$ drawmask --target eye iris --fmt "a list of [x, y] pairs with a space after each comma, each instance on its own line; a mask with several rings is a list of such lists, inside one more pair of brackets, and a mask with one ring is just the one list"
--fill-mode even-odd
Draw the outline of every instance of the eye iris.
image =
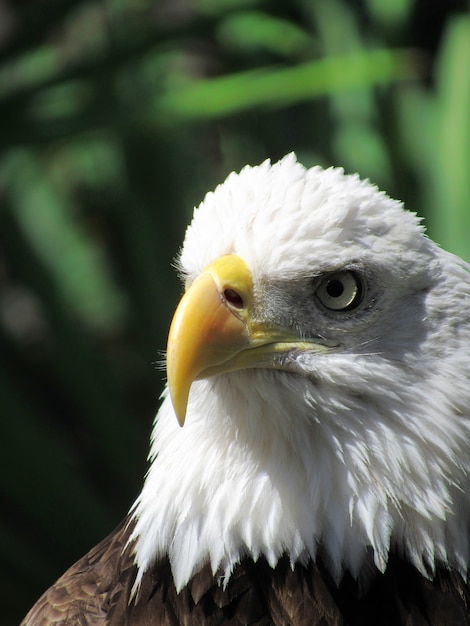
[[344, 286], [343, 282], [337, 279], [333, 279], [328, 282], [326, 288], [328, 295], [333, 298], [338, 298], [343, 294], [344, 290]]
[[316, 296], [320, 302], [327, 310], [340, 312], [350, 311], [356, 308], [362, 302], [364, 293], [364, 283], [360, 276], [355, 271], [343, 270], [329, 275], [321, 282], [316, 292]]

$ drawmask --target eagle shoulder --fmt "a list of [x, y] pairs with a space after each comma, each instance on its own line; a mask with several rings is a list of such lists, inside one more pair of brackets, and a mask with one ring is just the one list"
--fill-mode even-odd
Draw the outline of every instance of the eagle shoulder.
[[110, 608], [117, 601], [125, 586], [125, 581], [132, 575], [133, 559], [127, 546], [129, 535], [129, 521], [127, 517], [113, 532], [67, 570], [38, 600], [24, 619], [21, 626], [37, 626], [82, 625], [103, 626], [109, 623], [108, 616]]
[[204, 566], [179, 593], [175, 587], [168, 558], [160, 559], [146, 572], [136, 593], [132, 593], [137, 571], [129, 538], [132, 526], [127, 519], [114, 532], [75, 564], [41, 597], [25, 618], [22, 626], [180, 626], [246, 626], [250, 624], [286, 626], [370, 626], [378, 624], [385, 626], [470, 626], [470, 592], [468, 586], [459, 575], [446, 569], [438, 570], [433, 581], [425, 578], [410, 564], [392, 554], [385, 574], [376, 574], [365, 588], [347, 574], [338, 586], [321, 560], [292, 568], [287, 557], [282, 557], [274, 570], [263, 557], [256, 562], [250, 559], [242, 560], [224, 587], [208, 566]]

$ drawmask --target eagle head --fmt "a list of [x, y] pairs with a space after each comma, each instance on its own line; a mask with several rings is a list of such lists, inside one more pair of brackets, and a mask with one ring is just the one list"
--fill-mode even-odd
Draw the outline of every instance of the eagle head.
[[225, 582], [240, 559], [265, 557], [274, 568], [281, 556], [288, 555], [292, 565], [321, 557], [338, 582], [346, 569], [357, 578], [372, 554], [375, 567], [384, 572], [391, 549], [398, 551], [426, 576], [431, 576], [440, 561], [466, 575], [469, 558], [468, 542], [470, 454], [470, 353], [470, 267], [426, 238], [418, 218], [369, 182], [335, 168], [305, 168], [290, 154], [274, 165], [268, 161], [230, 176], [196, 208], [177, 264], [186, 287], [170, 328], [167, 356], [168, 386], [154, 426], [149, 474], [133, 510], [135, 551], [140, 577], [160, 555], [168, 554], [177, 588], [181, 589], [206, 562]]

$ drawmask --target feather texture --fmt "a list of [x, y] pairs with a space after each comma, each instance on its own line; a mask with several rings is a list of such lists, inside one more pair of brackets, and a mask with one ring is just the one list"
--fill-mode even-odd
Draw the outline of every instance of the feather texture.
[[263, 557], [257, 563], [248, 558], [238, 565], [225, 589], [218, 585], [209, 567], [205, 566], [178, 595], [175, 587], [168, 558], [154, 564], [142, 581], [138, 595], [128, 602], [137, 572], [128, 540], [130, 530], [127, 520], [111, 535], [73, 566], [41, 598], [25, 619], [22, 626], [156, 626], [240, 626], [244, 625], [285, 626], [400, 626], [464, 626], [470, 623], [470, 593], [460, 576], [445, 569], [439, 569], [433, 582], [423, 577], [409, 564], [393, 555], [385, 574], [376, 578], [365, 591], [348, 575], [338, 588], [321, 561], [292, 569], [288, 558], [282, 556], [274, 571]]
[[[262, 554], [273, 567], [285, 552], [293, 563], [315, 559], [318, 545], [323, 545], [325, 562], [338, 583], [346, 570], [358, 577], [371, 546], [378, 571], [385, 571], [391, 546], [397, 546], [423, 575], [430, 576], [441, 561], [466, 576], [469, 562], [470, 420], [470, 278], [468, 266], [426, 238], [417, 218], [368, 182], [334, 169], [304, 168], [290, 154], [277, 164], [266, 163], [232, 175], [197, 207], [181, 253], [180, 268], [188, 284], [211, 262], [227, 253], [240, 255], [250, 268], [262, 318], [270, 325], [293, 327], [303, 336], [315, 333], [340, 345], [333, 351], [295, 354], [280, 370], [258, 369], [238, 371], [193, 383], [185, 428], [180, 429], [166, 394], [155, 425], [151, 454], [152, 465], [134, 511], [136, 555], [141, 577], [154, 560], [168, 554], [178, 590], [207, 562], [227, 580], [236, 564], [247, 554], [256, 559]], [[363, 307], [343, 316], [323, 310], [315, 300], [312, 285], [324, 274], [347, 267], [364, 274], [368, 285]]]

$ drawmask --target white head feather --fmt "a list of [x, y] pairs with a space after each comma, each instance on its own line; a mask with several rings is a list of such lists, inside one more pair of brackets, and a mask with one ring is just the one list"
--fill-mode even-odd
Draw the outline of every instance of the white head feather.
[[[390, 549], [397, 549], [425, 575], [431, 575], [439, 561], [466, 575], [469, 561], [470, 385], [470, 267], [426, 238], [417, 218], [368, 182], [344, 174], [341, 169], [303, 168], [292, 154], [272, 166], [269, 161], [233, 174], [200, 204], [188, 229], [180, 261], [184, 275], [190, 282], [210, 263], [222, 255], [238, 254], [252, 272], [255, 292], [271, 292], [270, 306], [286, 309], [278, 313], [300, 329], [313, 325], [318, 334], [341, 345], [334, 351], [299, 354], [290, 372], [254, 369], [224, 374], [192, 384], [185, 428], [179, 427], [166, 391], [155, 425], [150, 456], [152, 463], [142, 492], [133, 509], [139, 578], [159, 556], [168, 554], [178, 590], [207, 562], [226, 581], [237, 562], [246, 555], [256, 559], [263, 554], [274, 568], [281, 554], [288, 554], [292, 564], [316, 557], [318, 546], [334, 577], [339, 580], [345, 569], [357, 576], [371, 547], [378, 570], [385, 570]], [[359, 312], [341, 317], [319, 309], [310, 296], [312, 278], [347, 267], [363, 274], [367, 281], [366, 303]]]

